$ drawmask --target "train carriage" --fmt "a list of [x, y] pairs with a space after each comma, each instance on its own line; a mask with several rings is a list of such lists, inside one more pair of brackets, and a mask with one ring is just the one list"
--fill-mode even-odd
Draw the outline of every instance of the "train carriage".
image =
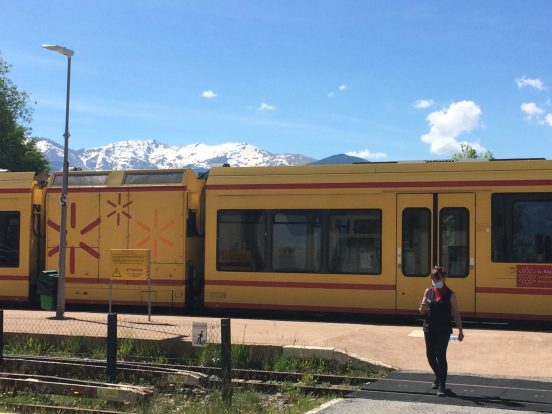
[[428, 276], [433, 265], [441, 265], [447, 270], [451, 287], [457, 293], [464, 314], [487, 318], [552, 319], [552, 162], [544, 160], [506, 160], [498, 161], [389, 163], [371, 163], [354, 165], [252, 168], [216, 168], [211, 170], [206, 186], [205, 227], [205, 306], [209, 308], [228, 308], [361, 313], [415, 313], [424, 290], [429, 284]]
[[[67, 208], [66, 285], [65, 295], [67, 303], [101, 304], [107, 303], [109, 281], [112, 276], [111, 249], [149, 249], [151, 265], [152, 302], [154, 306], [174, 308], [186, 307], [186, 296], [190, 297], [190, 280], [197, 275], [201, 266], [200, 254], [201, 241], [197, 236], [201, 189], [203, 181], [197, 179], [192, 170], [149, 170], [145, 171], [121, 171], [71, 172], [69, 176], [69, 199]], [[53, 173], [50, 178], [46, 194], [46, 269], [57, 269], [59, 258], [60, 206], [59, 201], [62, 179], [62, 173]], [[136, 305], [147, 303], [148, 289], [146, 280], [119, 280], [113, 277], [113, 304]]]
[[34, 179], [34, 173], [24, 172], [13, 173], [9, 172], [0, 172], [0, 300], [7, 301], [27, 302], [33, 289], [32, 276], [36, 274], [40, 266], [39, 240], [41, 207], [43, 202], [43, 195], [41, 191], [36, 189], [36, 183]]

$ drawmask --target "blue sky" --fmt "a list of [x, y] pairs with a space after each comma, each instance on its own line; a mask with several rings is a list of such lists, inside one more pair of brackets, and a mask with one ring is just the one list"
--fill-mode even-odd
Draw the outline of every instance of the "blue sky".
[[76, 51], [72, 64], [71, 125], [71, 148], [93, 147], [125, 139], [154, 139], [167, 144], [247, 142], [272, 152], [300, 153], [317, 159], [347, 151], [378, 161], [449, 158], [462, 141], [471, 143], [481, 150], [490, 149], [497, 158], [526, 157], [552, 157], [552, 1], [341, 1], [236, 1], [191, 1], [167, 0], [145, 1], [60, 1], [0, 0], [0, 53], [12, 65], [10, 77], [20, 88], [28, 91], [36, 102], [32, 133], [61, 142], [64, 125], [66, 58], [40, 47], [42, 43], [60, 44]]

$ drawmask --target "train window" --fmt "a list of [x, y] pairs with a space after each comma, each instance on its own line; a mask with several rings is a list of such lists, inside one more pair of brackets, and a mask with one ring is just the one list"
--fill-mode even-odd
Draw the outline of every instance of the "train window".
[[440, 232], [440, 264], [446, 271], [448, 277], [466, 277], [469, 273], [469, 210], [465, 208], [444, 208], [440, 210], [439, 224]]
[[492, 261], [499, 262], [552, 263], [552, 193], [506, 193], [504, 194], [492, 194]]
[[430, 237], [431, 233], [431, 213], [429, 209], [425, 208], [407, 208], [403, 210], [402, 225], [402, 271], [405, 276], [429, 276], [431, 259]]
[[265, 266], [264, 262], [266, 241], [265, 213], [260, 211], [236, 211], [222, 210], [218, 212], [217, 233], [217, 270], [228, 271], [263, 271]]
[[[85, 174], [71, 175], [71, 173], [68, 177], [68, 186], [103, 186], [107, 184], [108, 174]], [[63, 176], [61, 174], [55, 176], [52, 186], [61, 187], [62, 185]]]
[[183, 177], [183, 172], [157, 172], [152, 173], [134, 173], [130, 172], [125, 174], [124, 183], [125, 185], [140, 184], [178, 184], [182, 183]]
[[329, 272], [334, 273], [348, 273], [381, 274], [381, 232], [382, 218], [381, 210], [363, 210], [359, 211], [331, 211], [329, 215]]
[[0, 267], [19, 267], [19, 246], [20, 224], [20, 213], [16, 211], [2, 211], [0, 214]]
[[319, 272], [321, 268], [321, 214], [313, 211], [304, 212], [298, 211], [292, 212], [275, 212], [272, 225], [272, 267], [274, 271], [289, 272]]

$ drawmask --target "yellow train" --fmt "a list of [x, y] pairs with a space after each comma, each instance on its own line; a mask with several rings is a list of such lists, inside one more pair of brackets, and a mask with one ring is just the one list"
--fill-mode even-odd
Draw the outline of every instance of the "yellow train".
[[[500, 160], [492, 161], [381, 163], [327, 166], [215, 168], [199, 179], [189, 170], [70, 172], [67, 228], [66, 303], [107, 304], [111, 266], [110, 249], [150, 249], [151, 277], [154, 306], [176, 308], [240, 309], [393, 314], [415, 314], [433, 265], [445, 267], [451, 288], [457, 293], [463, 314], [482, 318], [552, 320], [552, 160]], [[42, 269], [57, 269], [59, 249], [59, 197], [62, 174], [54, 172], [43, 185], [30, 173], [0, 173], [0, 301], [30, 301], [35, 294], [34, 280]], [[146, 304], [148, 288], [145, 281], [123, 281], [113, 284], [114, 304]]]

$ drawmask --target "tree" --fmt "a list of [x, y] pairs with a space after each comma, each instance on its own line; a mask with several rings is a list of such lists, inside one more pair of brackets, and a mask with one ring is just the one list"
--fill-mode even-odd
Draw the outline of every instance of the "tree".
[[32, 119], [33, 108], [29, 105], [29, 96], [27, 92], [18, 90], [17, 86], [7, 77], [10, 67], [0, 54], [0, 168], [12, 171], [33, 171], [37, 173], [49, 169], [49, 165], [43, 154], [36, 147], [36, 138], [31, 137], [31, 129], [29, 125]]
[[466, 143], [460, 143], [460, 150], [452, 155], [452, 159], [456, 161], [466, 159], [486, 159], [493, 160], [494, 158], [492, 151], [487, 151], [484, 153], [478, 153], [477, 150], [470, 145]]

